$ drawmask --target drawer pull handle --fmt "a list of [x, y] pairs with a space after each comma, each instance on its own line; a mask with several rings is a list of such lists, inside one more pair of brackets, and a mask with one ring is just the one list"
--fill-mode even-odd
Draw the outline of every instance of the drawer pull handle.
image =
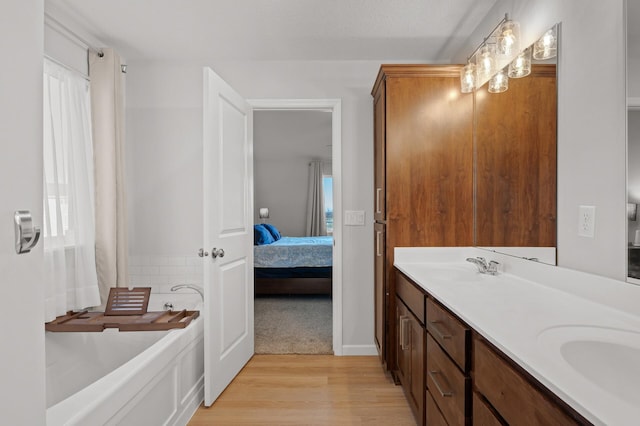
[[433, 381], [438, 391], [442, 397], [452, 397], [454, 392], [450, 391], [444, 391], [441, 386], [436, 377], [436, 375], [441, 374], [439, 371], [431, 371], [431, 369], [428, 373], [429, 375]]
[[409, 318], [406, 316], [401, 316], [400, 319], [400, 336], [401, 342], [400, 340], [401, 349], [404, 351], [408, 349], [409, 349], [409, 344], [407, 341], [408, 334], [407, 331], [407, 326], [409, 323]]
[[382, 232], [380, 231], [376, 231], [376, 256], [382, 256], [381, 244], [381, 240]]
[[452, 335], [444, 332], [440, 329], [439, 330], [438, 324], [441, 324], [441, 322], [436, 320], [437, 321], [430, 321], [431, 325], [431, 331], [440, 339], [448, 339], [452, 338]]

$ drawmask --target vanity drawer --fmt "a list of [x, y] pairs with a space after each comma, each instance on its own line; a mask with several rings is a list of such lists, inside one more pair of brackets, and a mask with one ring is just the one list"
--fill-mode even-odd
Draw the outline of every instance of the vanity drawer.
[[478, 393], [473, 392], [473, 424], [480, 426], [502, 426], [507, 425], [497, 418], [487, 405], [483, 398], [477, 394]]
[[421, 290], [401, 273], [396, 272], [396, 293], [400, 299], [404, 302], [417, 318], [422, 325], [425, 321], [425, 300], [426, 296], [424, 292]]
[[426, 329], [433, 337], [445, 350], [451, 357], [463, 372], [468, 373], [470, 366], [470, 358], [468, 355], [470, 349], [471, 335], [471, 330], [455, 317], [448, 312], [431, 298], [427, 298], [426, 304], [427, 316]]
[[575, 425], [580, 423], [570, 417], [555, 403], [540, 391], [510, 364], [500, 356], [481, 339], [476, 339], [474, 347], [474, 380], [475, 388], [486, 397], [489, 402], [509, 425]]
[[449, 426], [464, 425], [467, 419], [471, 414], [468, 396], [470, 392], [470, 378], [464, 376], [431, 336], [427, 333], [427, 372], [426, 376], [428, 390], [438, 406], [447, 422]]
[[429, 391], [427, 391], [425, 395], [426, 413], [426, 425], [431, 426], [448, 426], [443, 416], [435, 402]]

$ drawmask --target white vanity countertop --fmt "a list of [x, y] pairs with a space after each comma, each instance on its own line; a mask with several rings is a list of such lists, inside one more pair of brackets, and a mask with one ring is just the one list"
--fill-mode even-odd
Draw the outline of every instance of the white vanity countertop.
[[[444, 255], [436, 249], [405, 249], [395, 251], [395, 266], [425, 290], [586, 418], [597, 425], [625, 425], [638, 421], [640, 414], [640, 358], [625, 363], [632, 368], [619, 369], [624, 357], [635, 356], [636, 352], [623, 350], [628, 345], [640, 351], [640, 316], [629, 310], [640, 309], [640, 288], [632, 285], [612, 280], [548, 265], [529, 265], [535, 262], [506, 257], [472, 248], [444, 249]], [[475, 265], [463, 260], [467, 257], [482, 256], [500, 261], [506, 271], [494, 276], [478, 273]], [[588, 380], [577, 369], [592, 370], [590, 363], [606, 358], [609, 362], [598, 362], [600, 373]], [[572, 366], [563, 359], [561, 344], [573, 342], [562, 350], [572, 358]], [[522, 273], [535, 273], [535, 281], [522, 278]], [[554, 284], [558, 279], [575, 282], [560, 286]], [[572, 286], [581, 286], [579, 291], [571, 292]], [[598, 345], [598, 342], [609, 342], [614, 346]], [[589, 345], [596, 341], [595, 351]], [[606, 299], [599, 295], [603, 292], [605, 288]], [[447, 278], [449, 271], [454, 279]], [[620, 355], [615, 348], [622, 348]], [[599, 298], [605, 303], [593, 301]], [[617, 346], [621, 342], [626, 346]]]

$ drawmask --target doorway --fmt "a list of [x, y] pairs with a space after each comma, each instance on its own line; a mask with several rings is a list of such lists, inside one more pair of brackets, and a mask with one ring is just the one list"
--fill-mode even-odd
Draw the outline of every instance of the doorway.
[[[269, 113], [284, 112], [315, 112], [330, 115], [330, 142], [319, 148], [324, 149], [331, 154], [328, 156], [330, 164], [329, 173], [322, 172], [324, 184], [330, 181], [331, 185], [332, 198], [331, 215], [325, 218], [333, 238], [331, 279], [331, 304], [330, 308], [332, 320], [332, 349], [334, 355], [342, 355], [342, 242], [341, 187], [341, 101], [336, 99], [318, 99], [306, 100], [284, 99], [262, 99], [248, 101], [253, 108], [256, 117], [262, 111]], [[277, 210], [272, 207], [269, 211], [269, 221], [276, 221], [273, 215]], [[255, 209], [270, 207], [256, 204]], [[255, 223], [261, 223], [260, 218]], [[254, 189], [258, 183], [254, 182]]]

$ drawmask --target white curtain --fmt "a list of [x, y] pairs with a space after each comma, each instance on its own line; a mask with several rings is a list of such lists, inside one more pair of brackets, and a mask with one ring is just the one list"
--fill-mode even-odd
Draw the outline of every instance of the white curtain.
[[45, 59], [44, 70], [43, 148], [44, 158], [44, 252], [45, 322], [69, 311], [100, 305], [100, 299], [95, 266], [94, 188], [93, 175], [93, 154], [91, 138], [89, 83], [81, 76]]
[[128, 283], [128, 257], [124, 166], [124, 74], [121, 68], [122, 64], [119, 55], [111, 49], [103, 49], [101, 56], [93, 52], [90, 53], [89, 70], [91, 81], [91, 101], [93, 136], [95, 156], [95, 177], [96, 189], [95, 193], [96, 223], [96, 260], [99, 286], [103, 306], [106, 302], [110, 287], [126, 287]]
[[306, 236], [322, 236], [327, 235], [324, 201], [323, 184], [323, 164], [319, 161], [312, 161], [309, 165], [309, 180], [307, 205]]

